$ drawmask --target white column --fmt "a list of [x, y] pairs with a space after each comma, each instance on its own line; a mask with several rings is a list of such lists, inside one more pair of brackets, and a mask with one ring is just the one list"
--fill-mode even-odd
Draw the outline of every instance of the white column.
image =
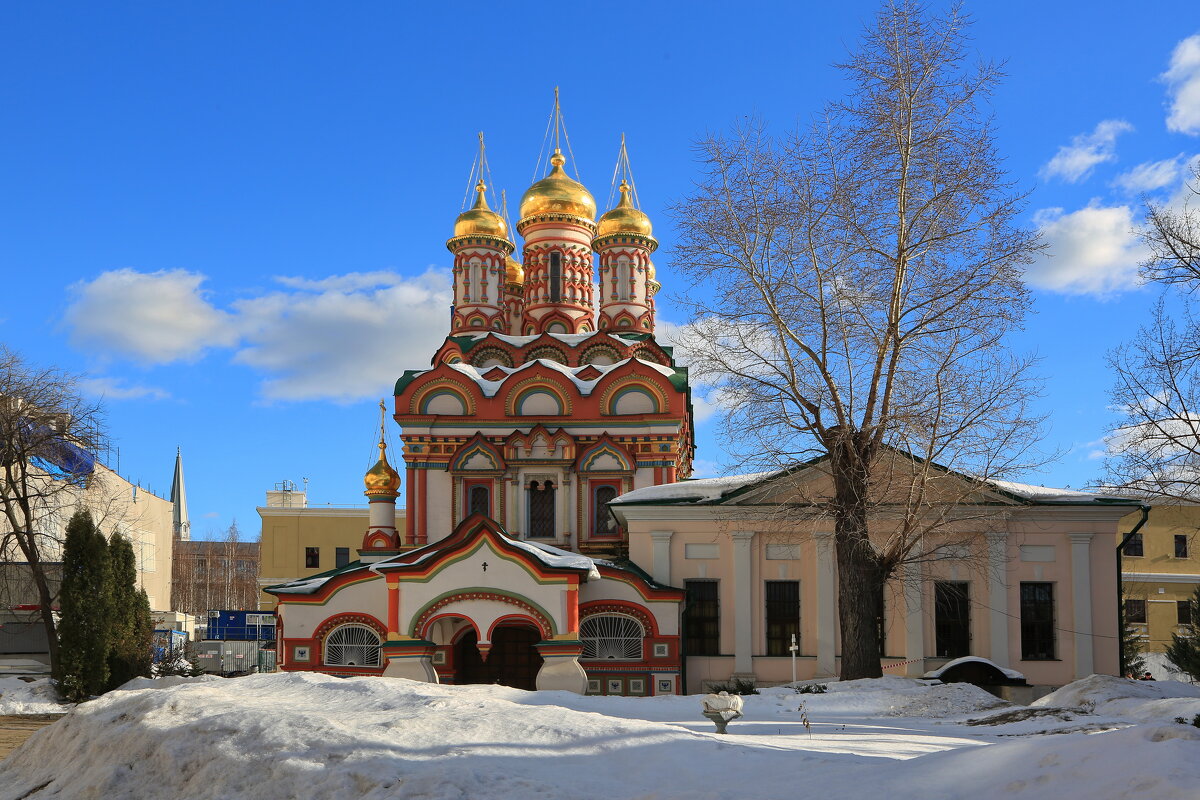
[[837, 675], [836, 660], [836, 588], [833, 532], [814, 532], [816, 548], [817, 610], [817, 653], [816, 676], [820, 678]]
[[1011, 667], [1009, 646], [1008, 587], [1006, 576], [1007, 570], [1007, 532], [991, 532], [986, 535], [987, 547], [989, 642], [989, 651], [987, 656], [990, 660], [1003, 667]]
[[919, 677], [924, 674], [924, 618], [921, 564], [909, 563], [903, 566], [903, 588], [905, 603], [905, 661], [912, 662], [905, 665], [905, 674], [911, 677]]
[[753, 674], [753, 620], [752, 547], [754, 531], [732, 531], [734, 579], [734, 614], [735, 674]]
[[1069, 534], [1071, 545], [1072, 590], [1075, 670], [1076, 679], [1088, 677], [1094, 670], [1094, 659], [1092, 635], [1092, 598], [1090, 574], [1090, 543], [1094, 534], [1087, 533]]
[[651, 569], [653, 578], [656, 582], [665, 586], [671, 586], [671, 556], [670, 545], [673, 535], [673, 531], [651, 531], [652, 549], [652, 564]]

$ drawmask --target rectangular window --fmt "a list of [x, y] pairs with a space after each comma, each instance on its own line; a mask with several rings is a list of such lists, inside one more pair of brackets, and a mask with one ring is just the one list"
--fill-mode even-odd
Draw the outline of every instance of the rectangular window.
[[562, 294], [562, 274], [561, 253], [553, 251], [550, 255], [549, 284], [550, 295], [549, 299], [551, 303], [556, 303], [561, 302]]
[[619, 494], [618, 484], [594, 482], [590, 484], [592, 504], [591, 511], [592, 529], [591, 533], [593, 537], [613, 537], [619, 535], [618, 522], [607, 505]]
[[1147, 607], [1145, 599], [1127, 599], [1124, 601], [1125, 623], [1134, 623], [1145, 624], [1147, 621]]
[[720, 655], [719, 631], [720, 625], [718, 581], [705, 579], [685, 580], [685, 586], [687, 607], [684, 617], [687, 655]]
[[970, 617], [969, 586], [968, 582], [935, 582], [935, 644], [937, 657], [952, 659], [970, 655]]
[[527, 490], [528, 536], [532, 538], [556, 538], [555, 499], [555, 486], [553, 481], [549, 480], [540, 481], [532, 480], [529, 484]]
[[1054, 592], [1054, 584], [1047, 582], [1021, 582], [1020, 587], [1020, 615], [1022, 660], [1052, 660], [1056, 659]]
[[1174, 556], [1177, 558], [1188, 558], [1188, 536], [1183, 534], [1176, 534], [1174, 537]]
[[464, 486], [465, 492], [465, 516], [470, 516], [474, 514], [481, 514], [489, 517], [493, 517], [491, 498], [491, 481], [467, 481]]
[[1192, 606], [1191, 601], [1187, 600], [1176, 601], [1177, 609], [1177, 625], [1188, 625], [1192, 624]]
[[320, 564], [319, 551], [319, 547], [305, 547], [305, 568], [319, 568]]
[[349, 563], [350, 559], [349, 555], [350, 551], [348, 547], [339, 547], [335, 549], [335, 567], [339, 568], [344, 567]]
[[789, 648], [794, 635], [798, 644], [800, 633], [799, 581], [765, 581], [766, 618], [766, 656], [790, 656]]
[[1144, 545], [1143, 536], [1140, 532], [1131, 536], [1123, 551], [1125, 556], [1134, 557], [1144, 557]]
[[882, 655], [886, 653], [886, 611], [884, 594], [882, 588], [881, 590], [876, 610], [876, 615], [877, 641], [880, 654]]

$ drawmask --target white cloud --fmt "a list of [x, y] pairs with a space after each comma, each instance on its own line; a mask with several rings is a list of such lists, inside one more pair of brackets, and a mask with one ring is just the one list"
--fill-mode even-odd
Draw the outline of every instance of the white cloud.
[[1119, 175], [1112, 181], [1113, 185], [1131, 194], [1154, 191], [1175, 185], [1184, 175], [1185, 156], [1181, 154], [1173, 158], [1140, 164], [1130, 170]]
[[284, 279], [279, 282], [299, 290], [273, 293], [234, 304], [245, 338], [234, 359], [272, 375], [262, 386], [267, 398], [293, 400], [330, 399], [341, 402], [391, 395], [392, 385], [404, 369], [426, 366], [429, 355], [440, 345], [448, 329], [452, 293], [447, 274], [431, 270], [418, 278], [404, 278], [392, 273], [354, 273], [318, 281]]
[[[71, 287], [77, 296], [65, 315], [74, 345], [106, 355], [160, 364], [195, 357], [210, 348], [233, 348], [232, 360], [252, 367], [266, 375], [260, 391], [268, 399], [350, 401], [390, 395], [393, 383], [403, 370], [427, 366], [429, 355], [440, 345], [448, 329], [452, 293], [447, 273], [431, 270], [416, 278], [406, 278], [394, 272], [351, 273], [314, 279], [285, 276], [276, 279], [283, 289], [240, 300], [223, 310], [206, 301], [200, 289], [206, 276], [181, 270], [144, 273], [126, 269], [103, 273], [97, 279]], [[92, 378], [87, 390], [110, 398], [165, 397], [161, 389], [124, 385], [116, 378]]]
[[127, 357], [145, 363], [156, 364], [196, 358], [208, 347], [234, 344], [236, 337], [229, 315], [217, 309], [205, 299], [200, 288], [205, 276], [183, 270], [166, 270], [145, 274], [131, 269], [120, 269], [103, 273], [93, 281], [76, 283], [70, 289], [75, 298], [66, 311], [66, 322], [71, 328], [71, 342], [79, 348]]
[[79, 382], [83, 392], [110, 400], [133, 399], [145, 398], [154, 400], [167, 399], [171, 396], [169, 392], [157, 387], [138, 385], [129, 385], [121, 378], [107, 377], [85, 378]]
[[1134, 129], [1130, 123], [1124, 120], [1113, 119], [1100, 122], [1090, 134], [1080, 134], [1072, 138], [1071, 144], [1060, 147], [1055, 156], [1038, 173], [1044, 178], [1061, 178], [1067, 182], [1074, 183], [1088, 177], [1096, 165], [1116, 160], [1115, 147], [1117, 136]]
[[1069, 294], [1087, 294], [1104, 295], [1132, 288], [1138, 285], [1138, 264], [1148, 253], [1134, 231], [1133, 209], [1126, 205], [1107, 207], [1094, 205], [1066, 214], [1061, 207], [1039, 211], [1033, 218], [1049, 248], [1037, 261], [1026, 269], [1026, 281], [1033, 286]]
[[1172, 53], [1169, 69], [1160, 77], [1167, 83], [1170, 100], [1170, 110], [1166, 121], [1168, 130], [1185, 134], [1200, 135], [1200, 34], [1195, 34], [1181, 41]]

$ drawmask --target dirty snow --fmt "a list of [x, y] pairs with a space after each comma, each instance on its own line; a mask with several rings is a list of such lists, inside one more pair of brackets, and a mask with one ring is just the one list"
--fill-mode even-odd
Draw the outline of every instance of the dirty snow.
[[[644, 698], [584, 697], [562, 692], [528, 692], [496, 686], [446, 686], [375, 677], [340, 679], [308, 673], [251, 676], [115, 692], [83, 705], [35, 735], [0, 765], [0, 799], [189, 797], [194, 800], [239, 797], [421, 798], [425, 800], [575, 798], [662, 800], [685, 798], [886, 797], [890, 800], [984, 797], [1195, 800], [1200, 782], [1200, 730], [1180, 724], [1111, 722], [1108, 730], [1047, 735], [1065, 724], [1052, 716], [1020, 722], [1026, 732], [966, 724], [972, 717], [1017, 709], [971, 687], [897, 678], [829, 684], [827, 693], [801, 695], [782, 687], [745, 698], [744, 714], [723, 737], [700, 715], [700, 696]], [[1182, 700], [1172, 686], [1153, 698], [1127, 682], [1101, 689], [1090, 679], [1062, 690], [1061, 701]]]
[[0, 676], [0, 715], [18, 715], [59, 714], [64, 713], [72, 707], [68, 704], [62, 704], [58, 702], [57, 694], [50, 682], [50, 678], [43, 677], [30, 681], [14, 676]]
[[[1167, 722], [1181, 716], [1190, 722], [1200, 711], [1200, 686], [1174, 681], [1137, 681], [1105, 675], [1092, 675], [1087, 678], [1067, 685], [1033, 702], [1033, 707], [1059, 707], [1081, 710], [1097, 716], [1109, 717], [1141, 722]], [[1196, 794], [1200, 798], [1200, 786]]]

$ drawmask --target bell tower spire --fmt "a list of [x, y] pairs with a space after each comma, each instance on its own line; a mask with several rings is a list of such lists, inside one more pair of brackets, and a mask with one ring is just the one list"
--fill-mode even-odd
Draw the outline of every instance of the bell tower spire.
[[177, 454], [172, 483], [170, 500], [172, 504], [172, 521], [173, 537], [175, 541], [190, 541], [190, 522], [188, 516], [186, 493], [182, 463], [181, 448], [177, 448]]

